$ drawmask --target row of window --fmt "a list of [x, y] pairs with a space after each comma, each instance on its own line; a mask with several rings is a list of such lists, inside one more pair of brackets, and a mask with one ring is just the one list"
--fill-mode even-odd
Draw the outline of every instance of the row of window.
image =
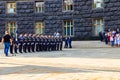
[[[73, 9], [74, 4], [73, 0], [63, 0], [63, 10], [66, 11], [72, 11]], [[36, 13], [43, 12], [44, 12], [44, 2], [42, 1], [39, 1], [35, 2], [35, 9]], [[8, 2], [7, 5], [7, 13], [16, 13], [16, 3], [14, 2]], [[103, 0], [92, 0], [94, 1], [93, 4], [93, 8], [103, 8]]]
[[[73, 21], [71, 20], [65, 20], [67, 21], [63, 21], [63, 35], [66, 36], [74, 36], [74, 30]], [[100, 31], [104, 31], [104, 22], [102, 18], [100, 19], [94, 19], [93, 22], [93, 34], [97, 36], [98, 35]], [[35, 26], [34, 31], [37, 35], [39, 33], [40, 34], [44, 33], [44, 22], [35, 22]], [[7, 25], [7, 29], [11, 34], [11, 32], [14, 33], [15, 33], [15, 32], [17, 25], [15, 22], [8, 22]]]

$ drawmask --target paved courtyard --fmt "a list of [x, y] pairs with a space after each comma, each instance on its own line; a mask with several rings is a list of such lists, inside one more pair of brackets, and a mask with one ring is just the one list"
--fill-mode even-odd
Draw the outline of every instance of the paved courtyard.
[[29, 53], [17, 54], [17, 56], [4, 57], [3, 50], [1, 47], [0, 52], [0, 80], [120, 80], [120, 48], [111, 48], [110, 46], [104, 45], [105, 44], [98, 41], [94, 42], [95, 41], [81, 41], [79, 42], [74, 42], [73, 44], [73, 48], [71, 49], [63, 49], [63, 51], [44, 52]]

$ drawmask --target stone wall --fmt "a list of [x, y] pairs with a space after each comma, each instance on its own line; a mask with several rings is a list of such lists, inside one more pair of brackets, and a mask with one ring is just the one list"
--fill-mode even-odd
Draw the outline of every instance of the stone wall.
[[0, 38], [3, 34], [5, 29], [6, 22], [13, 21], [17, 22], [18, 26], [18, 32], [21, 33], [34, 33], [34, 22], [37, 21], [43, 21], [45, 25], [45, 34], [52, 34], [56, 31], [59, 31], [61, 35], [63, 31], [63, 21], [66, 20], [73, 20], [74, 24], [74, 32], [75, 38], [80, 39], [91, 39], [92, 35], [92, 19], [97, 18], [103, 18], [105, 22], [105, 29], [112, 28], [120, 27], [120, 1], [118, 0], [104, 0], [104, 8], [102, 9], [93, 9], [92, 6], [92, 0], [74, 0], [74, 11], [70, 12], [63, 12], [62, 9], [62, 0], [45, 0], [45, 11], [42, 13], [35, 13], [34, 4], [35, 6], [34, 1], [36, 0], [22, 1], [17, 0], [17, 13], [15, 14], [6, 14], [6, 1], [16, 1], [14, 0], [1, 0], [0, 3]]

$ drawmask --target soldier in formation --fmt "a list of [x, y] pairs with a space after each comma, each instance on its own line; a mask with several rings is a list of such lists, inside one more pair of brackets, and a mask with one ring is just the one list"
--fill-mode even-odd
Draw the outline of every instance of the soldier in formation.
[[34, 52], [49, 51], [62, 51], [62, 45], [63, 43], [62, 36], [55, 37], [51, 35], [46, 35], [32, 34], [21, 34], [19, 35], [17, 40], [13, 39], [14, 47], [12, 47], [14, 51], [12, 51], [12, 48], [10, 52], [13, 54], [13, 52], [15, 53], [19, 53], [17, 52], [22, 53], [29, 53]]

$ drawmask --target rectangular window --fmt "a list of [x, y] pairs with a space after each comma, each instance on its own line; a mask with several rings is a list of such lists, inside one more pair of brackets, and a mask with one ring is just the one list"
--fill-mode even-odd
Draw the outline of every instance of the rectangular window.
[[97, 8], [103, 8], [103, 0], [94, 0], [94, 6], [92, 7]]
[[11, 33], [14, 33], [15, 34], [16, 27], [16, 23], [14, 22], [8, 22], [7, 25], [7, 29], [11, 35]]
[[66, 11], [72, 11], [73, 9], [73, 0], [63, 0], [63, 10]]
[[35, 5], [36, 13], [39, 13], [44, 11], [44, 2], [35, 2]]
[[104, 31], [104, 23], [103, 19], [95, 19], [93, 20], [93, 24], [94, 28], [93, 26], [94, 34], [96, 36], [98, 36], [100, 31]]
[[64, 31], [64, 36], [73, 36], [73, 25], [72, 20], [67, 20], [69, 21], [64, 21], [64, 30], [63, 33]]
[[14, 2], [8, 2], [7, 5], [7, 13], [16, 13], [16, 3]]
[[35, 32], [36, 34], [40, 34], [44, 33], [44, 26], [43, 22], [36, 22], [35, 25]]

